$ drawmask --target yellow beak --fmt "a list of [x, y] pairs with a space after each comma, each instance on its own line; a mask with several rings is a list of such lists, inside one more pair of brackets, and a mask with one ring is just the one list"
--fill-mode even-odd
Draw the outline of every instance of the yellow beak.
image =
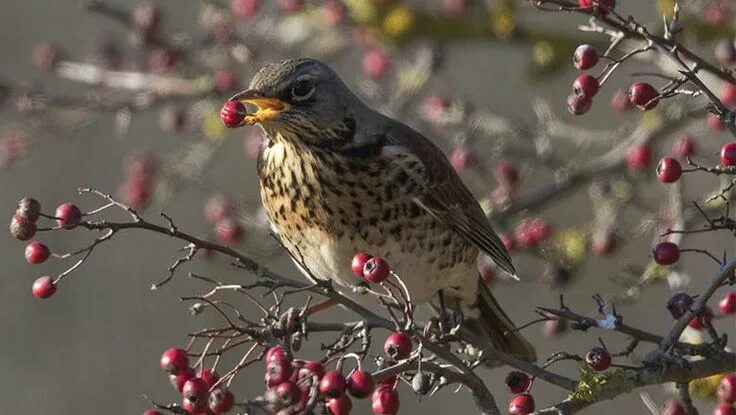
[[256, 90], [249, 89], [240, 92], [231, 97], [229, 101], [241, 101], [256, 106], [257, 110], [254, 114], [247, 114], [243, 122], [244, 124], [253, 125], [259, 122], [270, 120], [275, 118], [282, 111], [288, 108], [289, 104], [278, 99], [264, 96]]

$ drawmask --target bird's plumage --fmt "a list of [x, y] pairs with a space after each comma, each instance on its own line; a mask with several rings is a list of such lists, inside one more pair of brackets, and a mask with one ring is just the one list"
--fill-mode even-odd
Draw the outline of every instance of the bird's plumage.
[[259, 160], [259, 174], [262, 199], [272, 226], [292, 255], [316, 278], [334, 280], [343, 294], [365, 300], [351, 288], [364, 283], [351, 272], [349, 264], [355, 252], [367, 252], [384, 257], [407, 285], [414, 301], [421, 302], [434, 301], [441, 289], [453, 305], [468, 317], [468, 327], [488, 337], [496, 347], [528, 360], [535, 359], [534, 350], [519, 333], [477, 274], [476, 263], [479, 252], [487, 254], [504, 270], [515, 273], [510, 257], [475, 199], [448, 162], [441, 150], [419, 133], [404, 124], [373, 111], [352, 93], [328, 66], [315, 60], [301, 59], [272, 64], [261, 69], [249, 87], [258, 94], [283, 100], [285, 109], [276, 116], [260, 122], [267, 140]]

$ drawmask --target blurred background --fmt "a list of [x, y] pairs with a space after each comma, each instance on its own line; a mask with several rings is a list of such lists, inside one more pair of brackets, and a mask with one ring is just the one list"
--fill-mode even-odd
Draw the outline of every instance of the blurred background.
[[[538, 12], [522, 1], [375, 1], [383, 12], [381, 24], [370, 26], [371, 1], [309, 2], [290, 12], [281, 2], [245, 2], [234, 9], [226, 1], [162, 0], [155, 3], [158, 19], [152, 24], [139, 9], [137, 34], [114, 14], [141, 6], [122, 0], [84, 6], [73, 0], [51, 2], [5, 0], [0, 18], [0, 84], [8, 88], [0, 113], [0, 212], [10, 219], [18, 200], [29, 195], [40, 200], [47, 214], [67, 200], [87, 210], [101, 205], [100, 200], [75, 194], [78, 186], [93, 187], [143, 206], [145, 217], [157, 222], [159, 210], [168, 213], [181, 229], [200, 236], [223, 237], [203, 215], [206, 200], [223, 193], [235, 204], [243, 240], [231, 241], [275, 271], [297, 278], [297, 272], [264, 231], [259, 205], [254, 155], [259, 139], [249, 127], [226, 132], [216, 113], [232, 91], [244, 86], [263, 63], [288, 57], [315, 56], [329, 62], [366, 101], [422, 130], [449, 153], [480, 159], [479, 166], [463, 169], [463, 176], [486, 206], [493, 206], [491, 169], [501, 158], [513, 161], [522, 171], [521, 195], [549, 185], [563, 169], [609, 150], [643, 122], [639, 112], [615, 113], [608, 104], [615, 91], [632, 83], [630, 75], [653, 63], [645, 60], [625, 67], [605, 86], [590, 113], [576, 119], [567, 113], [565, 101], [575, 74], [569, 57], [578, 43], [606, 44], [605, 38], [576, 31], [582, 16]], [[151, 406], [144, 394], [161, 403], [179, 400], [157, 362], [163, 349], [186, 345], [186, 333], [214, 324], [216, 316], [208, 312], [192, 318], [180, 297], [206, 291], [207, 287], [186, 277], [189, 270], [235, 283], [253, 278], [233, 270], [225, 259], [214, 255], [185, 265], [170, 283], [153, 292], [150, 284], [162, 280], [184, 244], [144, 232], [122, 232], [96, 250], [50, 300], [40, 301], [31, 296], [31, 282], [40, 275], [56, 275], [72, 263], [54, 260], [30, 267], [23, 258], [24, 244], [7, 236], [0, 239], [3, 278], [0, 299], [2, 346], [0, 367], [7, 376], [0, 391], [0, 412], [33, 414], [140, 413]], [[550, 202], [502, 219], [500, 227], [513, 232], [513, 225], [527, 216], [541, 216], [563, 240], [551, 248], [513, 254], [522, 282], [493, 281], [496, 296], [518, 324], [535, 319], [534, 306], [557, 306], [560, 292], [574, 310], [594, 315], [593, 293], [615, 299], [627, 323], [662, 335], [672, 325], [665, 304], [675, 289], [688, 283], [697, 291], [718, 268], [704, 255], [685, 254], [675, 273], [636, 279], [649, 266], [654, 223], [669, 194], [653, 179], [653, 167], [643, 173], [608, 171], [602, 181], [634, 194], [618, 204], [613, 226], [623, 237], [611, 256], [590, 257], [587, 238], [599, 219], [588, 190], [595, 177]], [[546, 335], [542, 324], [524, 330], [543, 358], [557, 351], [584, 354], [602, 336], [610, 349], [622, 350], [628, 339], [599, 331]], [[419, 399], [403, 384], [401, 413], [473, 413], [475, 407], [466, 391], [442, 390], [436, 397]], [[728, 135], [707, 130], [703, 117], [667, 132], [652, 148], [655, 160], [668, 153], [674, 139], [687, 132], [697, 141], [698, 155], [711, 164]], [[93, 69], [155, 74], [172, 95], [160, 96], [150, 90], [121, 88], [126, 76], [111, 76], [111, 88], [97, 84]], [[80, 229], [36, 236], [57, 253], [71, 252], [87, 245], [97, 235]], [[664, 1], [621, 1], [619, 9], [658, 29]], [[687, 236], [686, 245], [712, 250], [716, 256], [733, 255], [733, 239], [724, 232]], [[537, 140], [543, 135], [535, 109], [543, 101], [574, 138]], [[597, 414], [646, 413], [638, 392], [593, 407]], [[718, 181], [709, 175], [688, 175], [682, 184], [685, 204], [717, 189]], [[232, 389], [238, 397], [253, 397], [262, 393], [262, 369], [254, 368], [241, 374]], [[156, 160], [157, 176], [144, 187], [129, 177], [130, 164], [141, 160]], [[478, 370], [503, 408], [509, 396], [502, 386], [506, 369]], [[539, 407], [563, 399], [564, 391], [539, 381], [533, 391]], [[301, 353], [317, 358], [321, 338], [315, 336]], [[645, 389], [661, 405], [667, 399], [667, 387]], [[717, 328], [736, 335], [732, 318], [715, 320]], [[555, 366], [562, 373], [575, 376], [578, 364], [566, 361]], [[715, 38], [692, 36], [707, 54]], [[584, 250], [562, 261], [556, 254], [561, 243], [566, 250]], [[354, 413], [371, 413], [368, 401], [356, 401]], [[344, 313], [332, 309], [319, 319], [343, 319]], [[241, 298], [233, 298], [246, 314], [257, 312]], [[646, 353], [646, 346], [633, 353], [629, 364]], [[697, 404], [709, 409], [714, 404], [700, 399]], [[727, 29], [733, 35], [733, 14]]]

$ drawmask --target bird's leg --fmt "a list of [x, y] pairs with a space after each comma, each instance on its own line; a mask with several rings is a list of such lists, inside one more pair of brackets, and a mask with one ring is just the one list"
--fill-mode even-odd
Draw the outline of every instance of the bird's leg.
[[447, 307], [445, 294], [444, 290], [440, 290], [438, 293], [439, 306], [438, 315], [439, 330], [444, 334], [451, 334], [453, 330], [461, 324], [463, 320], [463, 314], [459, 311], [448, 312]]

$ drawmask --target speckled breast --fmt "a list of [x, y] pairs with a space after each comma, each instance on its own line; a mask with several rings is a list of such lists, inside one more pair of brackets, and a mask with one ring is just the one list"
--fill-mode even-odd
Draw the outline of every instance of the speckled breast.
[[[264, 149], [259, 162], [261, 194], [270, 222], [286, 246], [296, 258], [302, 258], [312, 274], [322, 279], [330, 278], [341, 284], [349, 286], [358, 282], [348, 266], [355, 252], [367, 252], [384, 257], [418, 296], [431, 295], [454, 278], [450, 269], [462, 268], [459, 272], [466, 273], [469, 265], [473, 267], [478, 251], [448, 227], [431, 216], [412, 201], [420, 190], [423, 166], [419, 162], [401, 154], [388, 157], [382, 154], [366, 157], [350, 157], [324, 150], [317, 150], [282, 140], [276, 140]], [[407, 274], [424, 273], [421, 279]]]

